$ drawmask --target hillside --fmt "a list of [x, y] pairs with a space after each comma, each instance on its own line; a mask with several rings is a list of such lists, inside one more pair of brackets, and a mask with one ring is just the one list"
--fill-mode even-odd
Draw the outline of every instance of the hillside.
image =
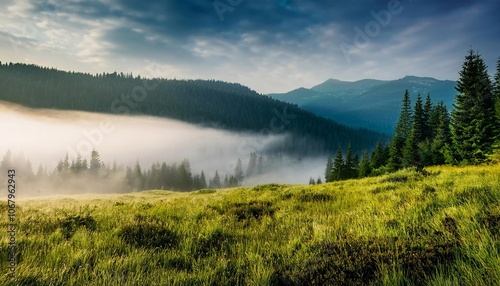
[[419, 91], [424, 98], [429, 92], [434, 103], [441, 101], [451, 110], [456, 92], [454, 88], [456, 84], [454, 81], [442, 81], [431, 78], [407, 76], [401, 79], [389, 81], [372, 80], [368, 79], [350, 82], [331, 79], [309, 89], [301, 88], [282, 94], [272, 94], [268, 96], [287, 102], [295, 104], [304, 109], [346, 125], [353, 127], [363, 127], [390, 134], [392, 133], [399, 114], [401, 102], [405, 89], [409, 90], [413, 101]]
[[61, 71], [31, 65], [17, 64], [2, 64], [0, 68], [0, 100], [20, 104], [28, 107], [86, 111], [115, 114], [140, 114], [171, 118], [191, 123], [234, 131], [270, 134], [289, 133], [293, 135], [295, 140], [290, 140], [286, 146], [281, 146], [282, 151], [304, 154], [321, 154], [328, 150], [332, 150], [339, 145], [346, 146], [351, 141], [354, 151], [373, 148], [379, 138], [386, 142], [387, 136], [366, 130], [353, 129], [318, 116], [299, 108], [295, 105], [282, 102], [259, 94], [242, 85], [217, 81], [191, 80], [146, 79], [115, 73], [94, 75]]
[[[468, 167], [433, 167], [422, 173], [406, 170], [384, 176], [311, 186], [294, 185], [266, 185], [217, 191], [208, 189], [191, 193], [176, 193], [164, 191], [152, 191], [120, 195], [96, 195], [27, 199], [17, 200], [17, 220], [18, 230], [15, 236], [18, 249], [15, 283], [4, 275], [0, 276], [0, 285], [466, 285], [496, 285], [500, 279], [500, 184], [500, 165]], [[3, 235], [0, 242], [1, 257], [8, 257], [8, 239]], [[1, 224], [7, 229], [7, 215], [1, 217]], [[8, 269], [7, 259], [1, 259], [0, 267]], [[7, 204], [1, 204], [2, 213], [7, 213]]]

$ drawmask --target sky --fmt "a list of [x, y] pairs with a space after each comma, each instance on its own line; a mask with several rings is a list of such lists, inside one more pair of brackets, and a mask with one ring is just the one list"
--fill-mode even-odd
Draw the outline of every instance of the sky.
[[212, 79], [241, 83], [261, 93], [285, 92], [300, 87], [311, 87], [330, 78], [351, 81], [367, 78], [387, 80], [401, 78], [407, 75], [426, 76], [440, 79], [456, 80], [465, 56], [470, 48], [480, 51], [493, 76], [500, 49], [500, 0], [400, 0], [331, 1], [321, 0], [47, 0], [3, 0], [0, 10], [0, 61], [29, 63], [66, 70], [94, 73], [117, 71], [141, 76], [186, 79]]

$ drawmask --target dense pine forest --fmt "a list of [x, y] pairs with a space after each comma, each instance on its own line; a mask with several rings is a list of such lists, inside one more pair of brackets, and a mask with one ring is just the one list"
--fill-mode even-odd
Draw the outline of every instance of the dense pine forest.
[[63, 71], [26, 64], [0, 63], [0, 100], [11, 102], [34, 108], [49, 108], [63, 110], [75, 110], [126, 115], [132, 114], [165, 117], [201, 125], [236, 131], [270, 134], [289, 133], [295, 136], [278, 150], [303, 155], [322, 154], [340, 144], [345, 146], [349, 141], [356, 152], [373, 148], [378, 140], [387, 141], [388, 137], [382, 134], [362, 129], [357, 130], [336, 123], [300, 109], [295, 105], [285, 103], [257, 93], [242, 85], [212, 80], [182, 80], [158, 78], [148, 79], [130, 74], [116, 73], [89, 74]]
[[[433, 105], [430, 93], [424, 101], [419, 93], [413, 109], [408, 90], [404, 93], [400, 115], [391, 142], [384, 147], [379, 141], [371, 155], [367, 151], [363, 151], [361, 160], [358, 155], [353, 153], [351, 145], [349, 145], [345, 157], [341, 146], [339, 146], [335, 157], [328, 155], [325, 173], [326, 182], [379, 175], [411, 167], [421, 170], [427, 166], [448, 164], [457, 165], [480, 164], [498, 160], [500, 146], [498, 142], [500, 133], [500, 58], [497, 62], [497, 70], [492, 82], [487, 71], [487, 66], [479, 53], [470, 50], [464, 61], [456, 89], [457, 93], [453, 111], [449, 112], [443, 102]], [[311, 178], [310, 185], [319, 182]]]

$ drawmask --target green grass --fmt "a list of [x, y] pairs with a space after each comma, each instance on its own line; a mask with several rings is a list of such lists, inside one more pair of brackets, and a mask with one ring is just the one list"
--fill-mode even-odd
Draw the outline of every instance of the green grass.
[[[191, 193], [177, 193], [165, 191], [153, 191], [114, 195], [86, 195], [51, 198], [18, 200], [17, 215], [19, 230], [16, 235], [18, 250], [17, 280], [7, 278], [7, 236], [3, 235], [0, 246], [1, 285], [423, 285], [497, 285], [500, 280], [500, 171], [499, 165], [472, 167], [433, 167], [423, 173], [407, 170], [384, 176], [309, 186], [274, 184], [226, 190], [203, 190]], [[2, 228], [7, 229], [6, 205], [2, 205]]]

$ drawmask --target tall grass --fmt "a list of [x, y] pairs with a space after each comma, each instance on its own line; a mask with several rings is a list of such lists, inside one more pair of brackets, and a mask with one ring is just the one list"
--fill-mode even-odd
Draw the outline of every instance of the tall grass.
[[[1, 268], [0, 285], [423, 285], [497, 285], [500, 277], [500, 165], [463, 167], [433, 167], [422, 173], [411, 170], [403, 170], [391, 175], [312, 186], [271, 185], [225, 190], [206, 190], [190, 193], [155, 191], [115, 195], [88, 195], [39, 199], [18, 200], [17, 216], [19, 229], [17, 233], [18, 261], [15, 280], [8, 278], [7, 237], [3, 235], [0, 242]], [[7, 215], [3, 208], [2, 227], [7, 228]]]

